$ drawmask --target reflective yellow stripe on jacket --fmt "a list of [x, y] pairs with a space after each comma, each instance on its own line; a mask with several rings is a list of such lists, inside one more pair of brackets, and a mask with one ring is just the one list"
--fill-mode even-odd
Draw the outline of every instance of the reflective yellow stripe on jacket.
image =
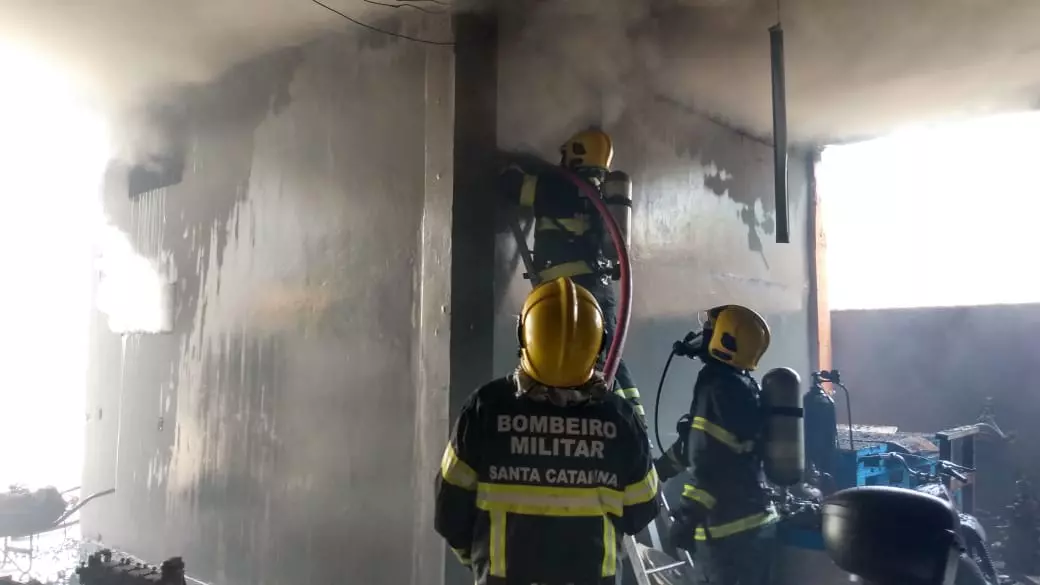
[[490, 524], [489, 533], [489, 573], [493, 576], [506, 578], [506, 526], [507, 516], [506, 511], [494, 509], [489, 511]]
[[616, 543], [617, 541], [615, 529], [613, 522], [607, 515], [602, 516], [603, 532], [603, 541], [604, 551], [600, 574], [604, 577], [614, 576], [616, 572], [617, 560], [617, 556]]
[[520, 193], [519, 202], [520, 205], [526, 207], [531, 207], [534, 205], [535, 201], [538, 177], [535, 175], [525, 174], [523, 180]]
[[455, 555], [461, 564], [465, 566], [471, 566], [471, 561], [468, 551], [460, 550], [462, 549], [450, 548]]
[[732, 433], [724, 428], [702, 417], [695, 417], [690, 425], [692, 429], [699, 430], [721, 442], [729, 447], [737, 453], [748, 453], [752, 451], [755, 444], [751, 441], [739, 441], [737, 437]]
[[458, 457], [452, 444], [450, 442], [446, 448], [442, 457], [440, 472], [446, 482], [457, 487], [471, 491], [476, 489], [478, 477], [475, 471], [465, 462]]
[[682, 494], [682, 497], [695, 501], [703, 505], [706, 509], [711, 510], [716, 505], [716, 498], [706, 491], [689, 484], [685, 484]]
[[506, 530], [507, 514], [517, 514], [554, 517], [602, 517], [603, 558], [600, 575], [606, 577], [615, 575], [617, 559], [615, 526], [609, 516], [622, 516], [624, 506], [645, 503], [656, 497], [658, 486], [656, 470], [651, 470], [643, 479], [627, 486], [623, 491], [606, 488], [565, 488], [504, 484], [478, 483], [476, 505], [490, 514], [489, 572], [493, 576], [506, 577]]
[[623, 496], [623, 502], [625, 506], [629, 506], [641, 504], [651, 501], [656, 497], [659, 487], [659, 479], [655, 468], [651, 468], [645, 477], [638, 482], [626, 486]]
[[542, 516], [565, 517], [585, 517], [612, 514], [616, 516], [622, 516], [625, 495], [622, 491], [605, 488], [566, 488], [505, 484], [478, 483], [476, 504], [478, 508], [487, 511], [500, 511], [508, 513]]
[[592, 269], [588, 263], [583, 261], [573, 261], [552, 266], [539, 272], [539, 276], [542, 281], [547, 281], [562, 277], [570, 277], [593, 273]]
[[566, 232], [576, 235], [583, 235], [589, 228], [589, 224], [588, 220], [584, 215], [571, 218], [538, 218], [536, 225], [536, 231], [554, 230], [558, 231], [562, 228]]
[[629, 388], [619, 388], [615, 390], [616, 394], [629, 401], [633, 408], [640, 416], [645, 418], [645, 410], [640, 402], [641, 396], [638, 388], [633, 387]]
[[[769, 511], [752, 515], [730, 522], [718, 525], [709, 526], [708, 528], [711, 538], [723, 538], [749, 530], [770, 524], [776, 522], [779, 518], [774, 509]], [[695, 539], [701, 541], [708, 540], [704, 527], [697, 527], [695, 534]]]

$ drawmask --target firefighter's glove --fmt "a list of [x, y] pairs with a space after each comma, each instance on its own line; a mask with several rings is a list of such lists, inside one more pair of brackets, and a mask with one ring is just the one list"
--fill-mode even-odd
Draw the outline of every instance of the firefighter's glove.
[[675, 443], [663, 454], [654, 461], [655, 468], [661, 482], [667, 481], [683, 472], [687, 466], [685, 458], [685, 454], [684, 441], [680, 440]]
[[672, 519], [672, 524], [669, 530], [669, 539], [673, 547], [693, 553], [697, 544], [696, 534], [697, 528], [704, 525], [707, 515], [707, 509], [701, 505], [693, 502], [684, 502], [680, 509], [674, 512]]
[[661, 481], [666, 481], [684, 471], [688, 465], [687, 440], [691, 425], [692, 418], [688, 413], [679, 418], [676, 424], [676, 431], [679, 437], [663, 454], [655, 460], [655, 467]]
[[685, 414], [677, 420], [675, 429], [680, 441], [685, 445], [685, 442], [690, 432], [692, 424], [692, 416], [689, 414]]

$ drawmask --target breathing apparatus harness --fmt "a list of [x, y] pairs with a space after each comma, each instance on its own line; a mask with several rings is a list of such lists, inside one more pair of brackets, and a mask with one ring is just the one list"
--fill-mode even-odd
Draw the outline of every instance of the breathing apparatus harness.
[[[550, 164], [538, 158], [518, 153], [506, 153], [509, 158], [539, 172], [552, 173], [574, 186], [599, 216], [605, 235], [613, 246], [616, 257], [608, 269], [601, 267], [597, 274], [607, 274], [617, 281], [619, 289], [617, 323], [613, 337], [604, 360], [603, 376], [607, 388], [613, 387], [614, 379], [625, 343], [630, 319], [633, 290], [629, 253], [625, 234], [604, 198], [599, 188], [569, 168]], [[525, 257], [526, 267], [533, 286], [538, 284], [533, 264]], [[515, 224], [512, 228], [519, 245], [525, 238]]]
[[[754, 448], [751, 452], [761, 459], [766, 476], [773, 484], [786, 488], [800, 482], [804, 473], [804, 410], [798, 374], [792, 368], [773, 368], [763, 376], [761, 385], [751, 377], [751, 381], [759, 394], [759, 406], [763, 419], [761, 431], [754, 440]], [[662, 372], [655, 401], [654, 423], [655, 436], [661, 449], [669, 459], [685, 459], [686, 446], [684, 442], [675, 444], [683, 450], [676, 454], [670, 446], [666, 452], [661, 441], [659, 426], [660, 403], [664, 384], [672, 359], [677, 355], [699, 359], [706, 364], [710, 358], [709, 348], [717, 315], [714, 311], [702, 320], [703, 327], [700, 332], [691, 332], [674, 344]], [[683, 433], [693, 421], [689, 420], [697, 411], [701, 398], [698, 384], [694, 384], [691, 412], [677, 420], [678, 441], [684, 441]], [[675, 461], [681, 465], [686, 461]]]

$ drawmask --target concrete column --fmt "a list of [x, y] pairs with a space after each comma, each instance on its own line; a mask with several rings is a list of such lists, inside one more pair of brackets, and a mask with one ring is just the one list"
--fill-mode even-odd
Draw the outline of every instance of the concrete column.
[[[497, 145], [497, 25], [494, 16], [468, 14], [456, 16], [454, 172], [454, 190], [452, 214], [450, 386], [450, 410], [452, 419], [470, 393], [493, 377], [495, 240], [496, 186], [495, 154]], [[446, 564], [445, 584], [472, 583], [472, 576], [452, 557]]]

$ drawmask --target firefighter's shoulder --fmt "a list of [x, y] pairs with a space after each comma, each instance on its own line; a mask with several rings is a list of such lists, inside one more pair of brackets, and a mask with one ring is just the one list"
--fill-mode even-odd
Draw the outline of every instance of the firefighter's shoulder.
[[641, 427], [641, 423], [639, 423], [639, 416], [630, 401], [614, 393], [610, 393], [603, 398], [604, 406], [609, 409], [616, 411], [617, 416], [628, 426], [632, 428]]
[[515, 384], [510, 376], [494, 379], [484, 384], [473, 391], [467, 400], [463, 408], [478, 411], [501, 408], [504, 402], [508, 401], [515, 396]]

